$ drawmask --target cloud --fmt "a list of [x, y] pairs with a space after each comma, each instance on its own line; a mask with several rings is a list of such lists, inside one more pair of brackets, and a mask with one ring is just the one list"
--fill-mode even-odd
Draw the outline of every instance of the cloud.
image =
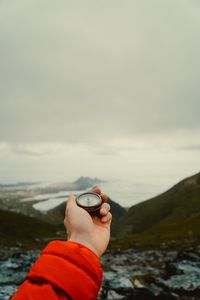
[[51, 155], [57, 153], [59, 153], [59, 145], [47, 144], [38, 144], [34, 143], [28, 144], [8, 143], [0, 143], [0, 152], [3, 153], [11, 153], [16, 155], [29, 156], [46, 156]]
[[190, 145], [179, 147], [180, 150], [189, 151], [200, 151], [200, 144], [193, 144], [195, 145]]
[[42, 146], [36, 145], [28, 145], [16, 144], [18, 145], [13, 145], [10, 147], [12, 152], [13, 152], [18, 155], [35, 156], [44, 156], [49, 155], [53, 153], [53, 151], [52, 149], [47, 147], [47, 145]]
[[[199, 133], [200, 129], [199, 113], [200, 109], [199, 69], [200, 63], [198, 50], [200, 46], [200, 22], [199, 18], [200, 3], [192, 1], [170, 1], [162, 2], [158, 0], [148, 1], [106, 1], [85, 3], [81, 2], [60, 1], [59, 3], [42, 0], [28, 1], [20, 0], [11, 2], [5, 1], [0, 4], [0, 16], [2, 24], [0, 28], [0, 54], [1, 58], [0, 80], [1, 84], [0, 93], [1, 102], [0, 119], [0, 139], [5, 142], [22, 144], [29, 143], [67, 143], [106, 144], [113, 140], [123, 138], [131, 140], [138, 138], [145, 140], [149, 137], [168, 137], [172, 134], [185, 134], [186, 141], [192, 131]], [[20, 146], [15, 152], [32, 153]]]

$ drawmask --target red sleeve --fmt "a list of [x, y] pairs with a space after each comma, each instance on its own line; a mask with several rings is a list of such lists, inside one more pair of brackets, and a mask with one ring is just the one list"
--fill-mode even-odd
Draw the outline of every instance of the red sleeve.
[[97, 299], [98, 292], [102, 281], [102, 269], [98, 258], [92, 251], [81, 244], [73, 242], [54, 241], [48, 244], [30, 271], [25, 281], [13, 297], [12, 300], [41, 300], [45, 299], [58, 300], [64, 300], [68, 299], [79, 300], [92, 300]]

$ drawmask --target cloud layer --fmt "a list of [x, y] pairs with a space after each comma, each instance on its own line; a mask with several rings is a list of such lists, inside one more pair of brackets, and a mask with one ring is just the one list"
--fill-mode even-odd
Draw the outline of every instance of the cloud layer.
[[175, 131], [180, 132], [200, 131], [199, 115], [200, 107], [199, 69], [200, 63], [198, 51], [200, 47], [200, 4], [195, 1], [139, 1], [118, 1], [100, 2], [62, 1], [58, 3], [53, 1], [20, 1], [11, 2], [3, 1], [0, 5], [0, 13], [1, 25], [0, 29], [1, 59], [0, 80], [1, 84], [0, 137], [3, 142], [58, 142], [71, 143], [84, 142], [88, 143], [119, 138], [134, 138], [141, 135], [144, 139], [149, 135], [168, 135]]
[[[64, 160], [72, 169], [77, 160], [81, 163], [81, 174], [102, 175], [107, 166], [116, 172], [116, 164], [121, 159], [120, 166], [124, 173], [135, 166], [131, 161], [138, 163], [138, 170], [144, 170], [143, 161], [151, 163], [151, 155], [155, 150], [154, 162], [165, 167], [165, 162], [179, 162], [180, 153], [199, 152], [200, 120], [200, 94], [199, 79], [200, 61], [199, 57], [200, 41], [200, 5], [198, 1], [176, 0], [162, 1], [158, 0], [118, 1], [80, 1], [18, 0], [18, 1], [0, 1], [0, 161], [3, 165], [3, 169], [8, 179], [13, 166], [16, 173], [26, 174], [28, 169], [34, 170], [36, 178], [54, 160], [52, 169], [56, 172], [61, 168]], [[194, 154], [193, 161], [188, 160], [186, 169], [198, 167], [199, 163], [198, 155]], [[184, 155], [179, 164], [184, 162]], [[78, 167], [73, 174], [78, 174]]]

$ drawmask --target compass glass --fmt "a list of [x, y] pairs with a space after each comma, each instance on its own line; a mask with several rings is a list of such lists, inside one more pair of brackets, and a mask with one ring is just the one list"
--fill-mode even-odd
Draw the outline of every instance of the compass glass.
[[87, 207], [91, 207], [96, 206], [101, 204], [101, 200], [100, 196], [96, 195], [98, 194], [90, 193], [86, 193], [81, 195], [77, 198], [77, 200], [78, 204], [84, 207], [84, 206]]

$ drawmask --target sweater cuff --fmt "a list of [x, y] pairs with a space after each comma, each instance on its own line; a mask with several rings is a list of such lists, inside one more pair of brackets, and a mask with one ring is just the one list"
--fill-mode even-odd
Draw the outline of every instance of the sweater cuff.
[[61, 290], [73, 299], [96, 299], [102, 280], [102, 270], [99, 259], [90, 249], [79, 243], [68, 241], [54, 241], [49, 243], [43, 251], [41, 255], [32, 268], [27, 277], [33, 281], [40, 281], [40, 280], [48, 282], [53, 286]]

